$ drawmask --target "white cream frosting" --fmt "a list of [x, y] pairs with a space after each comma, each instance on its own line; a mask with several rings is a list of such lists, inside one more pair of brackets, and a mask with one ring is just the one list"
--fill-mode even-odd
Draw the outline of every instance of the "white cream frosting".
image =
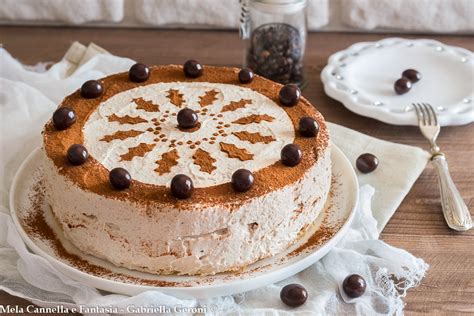
[[[149, 184], [168, 185], [175, 174], [180, 173], [188, 174], [192, 179], [195, 187], [206, 187], [229, 182], [233, 172], [240, 168], [246, 168], [254, 172], [273, 164], [280, 159], [280, 151], [283, 146], [294, 141], [295, 133], [293, 125], [287, 113], [278, 105], [267, 97], [253, 90], [233, 85], [202, 82], [176, 82], [151, 84], [124, 91], [113, 96], [101, 104], [90, 116], [83, 129], [86, 147], [91, 155], [109, 170], [120, 166], [129, 171], [133, 179]], [[186, 107], [197, 111], [203, 109], [199, 103], [199, 97], [211, 90], [217, 91], [216, 100], [206, 107], [208, 111], [206, 115], [199, 115], [200, 128], [194, 132], [183, 132], [178, 129], [176, 116], [171, 115]], [[184, 144], [175, 146], [179, 156], [177, 163], [169, 172], [160, 175], [155, 170], [157, 166], [156, 162], [162, 155], [170, 150], [169, 146], [171, 139]], [[198, 148], [206, 151], [216, 160], [213, 165], [217, 168], [210, 173], [201, 171], [199, 166], [194, 163], [192, 157]], [[254, 155], [253, 159], [245, 161], [235, 158], [229, 158], [227, 153], [221, 151], [220, 142], [233, 144]], [[129, 161], [122, 160], [120, 156], [139, 143], [156, 144], [154, 148], [142, 157], [137, 156]], [[241, 140], [231, 133], [241, 131], [259, 133], [263, 136], [271, 136], [275, 139], [268, 143], [258, 142], [254, 144], [246, 140]], [[101, 140], [104, 136], [127, 130], [145, 131], [142, 134], [122, 140], [118, 139], [108, 142]], [[234, 123], [237, 119], [253, 115], [269, 115], [274, 120], [243, 125]], [[119, 117], [129, 116], [145, 118], [147, 122], [136, 124], [120, 124], [107, 118], [114, 114]], [[132, 100], [140, 97], [159, 106], [159, 111], [150, 112], [137, 108], [137, 104]], [[178, 90], [183, 96], [185, 103], [180, 107], [172, 104], [167, 96], [170, 89]], [[243, 99], [251, 100], [251, 104], [233, 111], [222, 111], [223, 107], [232, 101], [236, 102]], [[167, 141], [153, 141], [160, 136], [146, 130], [154, 127], [152, 119], [166, 120], [160, 123], [162, 138]], [[222, 128], [228, 136], [214, 135], [225, 123], [231, 126]], [[190, 149], [188, 141], [201, 143]], [[216, 138], [214, 144], [209, 143], [212, 136]], [[222, 113], [222, 117], [216, 116]]]

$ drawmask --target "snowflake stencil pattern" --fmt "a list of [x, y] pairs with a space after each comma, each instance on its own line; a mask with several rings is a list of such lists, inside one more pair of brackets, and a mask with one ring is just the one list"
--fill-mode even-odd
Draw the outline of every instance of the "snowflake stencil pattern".
[[[270, 99], [250, 89], [222, 84], [196, 83], [160, 83], [134, 89], [120, 93], [101, 104], [85, 125], [85, 139], [91, 142], [92, 155], [108, 168], [123, 166], [132, 173], [132, 177], [140, 181], [156, 184], [165, 184], [176, 172], [194, 175], [197, 186], [221, 183], [239, 168], [245, 167], [253, 171], [266, 166], [279, 159], [275, 154], [284, 144], [293, 141], [295, 131], [282, 129], [292, 125], [286, 113]], [[186, 107], [190, 108], [197, 112], [199, 119], [198, 125], [190, 129], [182, 129], [178, 127], [176, 116], [179, 111]]]

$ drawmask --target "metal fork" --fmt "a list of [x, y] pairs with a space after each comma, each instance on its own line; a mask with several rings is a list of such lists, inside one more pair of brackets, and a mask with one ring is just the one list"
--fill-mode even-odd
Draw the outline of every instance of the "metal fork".
[[454, 183], [450, 175], [445, 155], [436, 144], [436, 140], [440, 131], [440, 126], [437, 117], [433, 108], [430, 104], [424, 103], [412, 103], [416, 112], [420, 129], [424, 137], [430, 142], [431, 148], [431, 160], [435, 168], [438, 175], [439, 183], [441, 194], [441, 201], [443, 213], [448, 226], [452, 229], [459, 231], [464, 231], [469, 230], [472, 226], [472, 220], [468, 209]]

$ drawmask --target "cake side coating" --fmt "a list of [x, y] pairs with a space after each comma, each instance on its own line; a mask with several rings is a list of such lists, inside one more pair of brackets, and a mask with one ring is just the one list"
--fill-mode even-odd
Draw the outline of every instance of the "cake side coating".
[[[240, 269], [260, 259], [281, 252], [295, 242], [298, 238], [317, 217], [324, 206], [331, 182], [329, 135], [323, 118], [306, 99], [302, 98], [295, 107], [280, 107], [277, 102], [280, 85], [260, 77], [256, 76], [251, 84], [240, 84], [237, 78], [238, 69], [206, 66], [202, 78], [186, 79], [180, 66], [153, 67], [149, 80], [141, 84], [130, 82], [125, 72], [102, 79], [105, 93], [97, 99], [83, 99], [77, 91], [66, 98], [61, 105], [75, 109], [78, 121], [67, 130], [56, 131], [51, 122], [46, 125], [44, 133], [44, 168], [49, 203], [67, 238], [82, 251], [107, 260], [119, 266], [155, 273], [210, 274]], [[200, 112], [202, 125], [199, 130], [182, 132], [183, 138], [205, 132], [225, 119], [234, 122], [217, 134], [214, 144], [208, 139], [205, 146], [198, 137], [189, 144], [180, 138], [178, 129], [170, 130], [167, 122], [173, 119], [173, 105], [179, 110], [184, 99], [198, 108], [207, 108], [206, 112]], [[192, 197], [185, 200], [178, 200], [169, 194], [169, 177], [183, 169], [192, 174], [197, 185]], [[256, 182], [249, 192], [240, 193], [233, 190], [229, 182], [232, 169], [241, 165], [252, 170]], [[133, 171], [131, 188], [121, 191], [115, 190], [109, 184], [107, 172], [117, 164], [124, 164]], [[277, 158], [280, 148], [291, 142], [299, 145], [303, 152], [303, 160], [295, 167], [284, 166]], [[65, 158], [65, 152], [74, 143], [85, 144], [93, 149], [87, 163], [73, 167]], [[319, 125], [318, 137], [302, 137], [296, 132], [299, 119], [304, 116], [313, 117]], [[217, 107], [221, 113], [228, 104], [234, 114], [213, 120], [209, 114]], [[220, 143], [235, 145], [240, 151], [225, 150]], [[124, 94], [133, 100], [132, 108], [125, 99], [123, 106], [119, 104]], [[256, 118], [267, 125], [257, 129], [254, 121], [245, 122]], [[179, 91], [180, 86], [183, 92], [196, 91], [194, 99]], [[248, 97], [252, 101], [241, 103], [238, 96]], [[204, 106], [194, 104], [208, 95]], [[162, 96], [164, 91], [177, 90], [171, 95]], [[154, 84], [156, 89], [147, 92], [139, 87], [151, 88]], [[208, 91], [198, 90], [209, 83]], [[187, 159], [172, 158], [188, 154]], [[258, 95], [249, 94], [248, 89], [255, 91]], [[228, 94], [233, 95], [229, 101], [225, 99]], [[161, 99], [153, 99], [154, 95], [161, 95]], [[151, 130], [150, 124], [161, 130]], [[263, 108], [252, 108], [252, 103]], [[245, 124], [234, 123], [243, 119]], [[194, 160], [194, 164], [182, 164]]]
[[55, 167], [48, 158], [44, 167], [49, 184], [54, 182], [54, 189], [49, 192], [49, 202], [57, 219], [62, 225], [64, 233], [73, 244], [86, 253], [105, 259], [119, 266], [158, 274], [210, 274], [241, 269], [258, 260], [281, 252], [297, 241], [299, 237], [319, 215], [325, 203], [331, 180], [330, 147], [321, 153], [317, 163], [297, 182], [261, 196], [250, 198], [239, 206], [230, 206], [226, 204], [195, 204], [195, 210], [182, 210], [178, 207], [156, 203], [154, 206], [108, 198], [82, 189], [56, 171]]

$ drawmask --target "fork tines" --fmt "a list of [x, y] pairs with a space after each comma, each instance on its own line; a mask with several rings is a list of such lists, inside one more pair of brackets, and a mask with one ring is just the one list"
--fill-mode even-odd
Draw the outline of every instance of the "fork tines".
[[417, 115], [419, 125], [438, 125], [438, 122], [437, 117], [433, 108], [430, 104], [426, 103], [412, 103]]

